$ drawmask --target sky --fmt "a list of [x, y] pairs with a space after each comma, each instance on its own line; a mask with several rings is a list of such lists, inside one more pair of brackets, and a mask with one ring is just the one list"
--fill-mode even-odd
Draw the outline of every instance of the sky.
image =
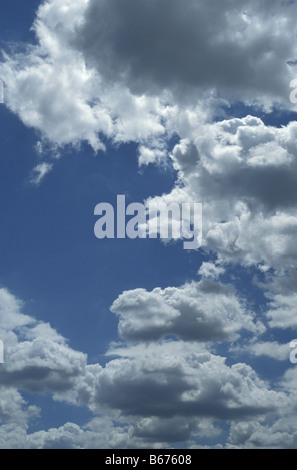
[[[293, 0], [124, 0], [2, 0], [0, 22], [0, 77], [5, 94], [0, 109], [0, 336], [4, 349], [4, 363], [0, 364], [0, 449], [91, 449], [185, 448], [192, 449], [297, 448], [297, 368], [290, 343], [297, 338], [297, 247], [297, 106], [291, 80], [296, 79], [297, 47], [296, 38], [297, 2]], [[184, 249], [182, 240], [154, 238], [96, 238], [94, 207], [107, 202], [116, 209], [117, 195], [125, 195], [127, 203], [203, 204], [202, 245], [196, 249]]]

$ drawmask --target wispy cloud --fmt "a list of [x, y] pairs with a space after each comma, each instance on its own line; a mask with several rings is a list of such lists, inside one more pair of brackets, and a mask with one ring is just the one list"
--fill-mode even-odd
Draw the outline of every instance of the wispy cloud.
[[51, 164], [43, 162], [43, 163], [37, 165], [32, 171], [30, 179], [30, 183], [35, 186], [39, 186], [47, 174], [50, 173], [53, 167], [53, 164]]

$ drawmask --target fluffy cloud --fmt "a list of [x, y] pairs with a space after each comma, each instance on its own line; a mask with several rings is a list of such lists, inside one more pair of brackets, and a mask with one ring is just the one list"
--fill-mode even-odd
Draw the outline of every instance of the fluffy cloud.
[[[2, 289], [2, 319], [5, 324], [6, 316], [15, 320], [5, 329], [0, 329], [8, 359], [0, 368], [1, 393], [0, 420], [0, 448], [99, 448], [163, 447], [178, 442], [196, 442], [202, 437], [219, 438], [221, 431], [220, 423], [239, 421], [244, 423], [256, 418], [262, 421], [272, 414], [284, 413], [296, 402], [295, 375], [288, 372], [282, 381], [281, 389], [274, 391], [249, 365], [242, 363], [227, 364], [225, 357], [207, 352], [203, 342], [161, 339], [156, 342], [154, 337], [145, 343], [141, 341], [130, 345], [125, 342], [110, 345], [105, 366], [98, 364], [87, 364], [85, 355], [70, 348], [63, 337], [48, 324], [22, 314], [20, 308], [21, 303], [7, 289]], [[243, 326], [239, 322], [237, 316], [256, 334], [255, 324], [247, 313], [245, 321], [243, 308], [232, 289], [207, 278], [197, 283], [187, 284], [179, 288], [156, 289], [151, 293], [141, 290], [134, 293], [123, 293], [115, 303], [133, 310], [132, 324], [140, 339], [145, 332], [141, 323], [145, 310], [151, 308], [152, 320], [161, 307], [164, 317], [159, 312], [159, 318], [164, 319], [168, 335], [173, 334], [169, 318], [174, 322], [179, 315], [184, 315], [184, 324], [191, 309], [201, 319], [209, 305], [221, 305], [221, 334], [227, 336]], [[29, 433], [30, 421], [38, 416], [39, 411], [36, 407], [27, 405], [21, 395], [22, 390], [41, 393], [51, 393], [55, 400], [80, 406], [87, 406], [97, 417], [82, 427], [74, 423], [67, 423], [59, 428]], [[210, 308], [207, 328], [212, 331], [211, 313]], [[213, 304], [207, 299], [209, 295], [219, 298]], [[224, 314], [224, 308], [231, 312], [230, 318]], [[212, 334], [210, 339], [216, 336], [217, 330], [213, 329]], [[156, 332], [161, 324], [156, 322]]]
[[1, 319], [0, 332], [4, 347], [5, 362], [1, 365], [0, 374], [0, 384], [32, 392], [54, 392], [71, 388], [75, 377], [81, 374], [86, 364], [86, 355], [75, 351], [68, 346], [65, 339], [60, 335], [48, 324], [42, 322], [38, 323], [33, 317], [22, 314], [20, 310], [21, 302], [17, 299], [6, 289], [2, 288], [0, 292], [0, 303]]
[[5, 288], [0, 288], [0, 328], [2, 329], [9, 330], [31, 324], [34, 320], [29, 316], [25, 315], [21, 312], [22, 302], [14, 296]]
[[[57, 153], [57, 147], [69, 144], [76, 146], [85, 139], [96, 150], [105, 148], [100, 139], [101, 133], [115, 142], [135, 141], [139, 143], [139, 164], [164, 161], [167, 157], [168, 136], [177, 135], [181, 139], [172, 152], [172, 162], [178, 173], [177, 186], [164, 200], [169, 202], [182, 201], [202, 202], [204, 206], [204, 248], [218, 253], [220, 260], [277, 267], [292, 264], [296, 258], [295, 242], [296, 226], [296, 122], [280, 128], [265, 125], [261, 119], [251, 116], [214, 122], [211, 109], [219, 107], [223, 98], [216, 98], [211, 89], [219, 91], [220, 97], [245, 100], [263, 98], [266, 103], [281, 100], [287, 107], [291, 69], [286, 62], [295, 58], [295, 2], [266, 1], [260, 5], [252, 1], [244, 2], [188, 2], [186, 7], [175, 1], [161, 0], [152, 2], [129, 0], [124, 5], [116, 0], [99, 2], [78, 0], [73, 2], [50, 0], [39, 6], [34, 27], [38, 45], [28, 46], [25, 53], [5, 54], [0, 70], [7, 87], [6, 104], [29, 126], [39, 130], [43, 138], [49, 140]], [[39, 184], [52, 165], [44, 162], [35, 167], [32, 181]], [[191, 99], [180, 96], [185, 88]]]
[[147, 200], [159, 202], [203, 202], [203, 248], [216, 252], [222, 262], [230, 261], [248, 265], [255, 265], [273, 267], [277, 270], [291, 268], [296, 260], [295, 238], [297, 224], [296, 203], [297, 197], [295, 136], [297, 131], [296, 122], [292, 122], [286, 127], [278, 128], [266, 126], [260, 118], [249, 116], [243, 118], [231, 119], [203, 125], [198, 129], [188, 129], [186, 138], [176, 145], [172, 153], [173, 164], [178, 173], [177, 184], [170, 194]]
[[52, 0], [44, 3], [39, 7], [33, 28], [39, 45], [29, 46], [25, 53], [4, 54], [4, 60], [0, 65], [0, 73], [6, 85], [6, 105], [21, 118], [25, 125], [37, 129], [45, 140], [59, 146], [70, 144], [76, 147], [83, 141], [87, 141], [95, 151], [105, 148], [99, 137], [100, 133], [116, 141], [145, 140], [165, 133], [161, 121], [159, 99], [132, 95], [126, 87], [120, 87], [114, 83], [107, 83], [102, 80], [100, 72], [93, 68], [87, 67], [84, 55], [74, 45], [77, 29], [81, 25], [88, 2], [77, 0], [71, 3], [67, 1], [59, 2]]
[[229, 448], [250, 449], [295, 449], [297, 444], [297, 439], [296, 430], [294, 424], [294, 418], [286, 416], [272, 423], [272, 422], [266, 424], [264, 423], [253, 421], [248, 423], [246, 422], [233, 423], [231, 427], [230, 438], [230, 443]]
[[219, 276], [225, 272], [225, 269], [210, 262], [203, 262], [198, 272], [201, 276], [215, 280], [219, 278]]
[[[244, 350], [256, 357], [265, 356], [278, 361], [286, 359], [287, 348], [276, 340], [260, 338], [265, 331], [264, 320], [270, 328], [295, 328], [296, 242], [297, 218], [296, 121], [280, 128], [269, 126], [255, 116], [217, 121], [221, 105], [231, 106], [235, 100], [270, 107], [274, 104], [289, 108], [289, 85], [293, 69], [287, 64], [296, 58], [296, 2], [272, 0], [259, 2], [238, 0], [188, 1], [183, 5], [176, 0], [47, 0], [40, 5], [33, 28], [37, 41], [20, 52], [14, 47], [11, 53], [4, 53], [0, 73], [6, 85], [5, 103], [26, 125], [40, 132], [39, 153], [46, 156], [50, 147], [57, 157], [61, 147], [69, 144], [77, 148], [85, 140], [97, 151], [104, 150], [101, 135], [115, 143], [134, 141], [139, 145], [139, 164], [162, 163], [168, 156], [168, 140], [173, 135], [179, 140], [169, 156], [178, 175], [173, 192], [150, 200], [170, 202], [202, 202], [204, 207], [204, 250], [217, 255], [217, 263], [204, 262], [198, 272], [203, 279], [176, 287], [130, 290], [122, 293], [113, 303], [112, 311], [118, 315], [121, 343], [110, 346], [105, 366], [87, 363], [86, 355], [71, 348], [52, 326], [22, 313], [22, 303], [6, 289], [0, 289], [0, 334], [5, 346], [5, 363], [0, 366], [0, 447], [24, 448], [164, 446], [177, 441], [195, 446], [198, 437], [219, 437], [221, 421], [231, 423], [228, 447], [296, 446], [296, 436], [288, 416], [296, 406], [296, 373], [291, 369], [281, 378], [276, 391], [246, 363], [237, 363], [238, 344], [229, 350], [236, 354], [227, 360], [218, 350], [222, 342], [226, 348], [244, 332], [255, 337]], [[38, 415], [38, 408], [27, 405], [21, 391], [52, 394], [55, 400], [88, 407], [97, 416], [83, 427], [71, 423], [32, 434], [28, 431], [30, 420]], [[217, 280], [228, 271], [229, 263], [258, 267], [267, 278], [262, 286], [267, 295], [268, 307], [260, 321], [235, 289]], [[38, 185], [52, 167], [51, 163], [41, 162], [32, 171], [31, 182]]]
[[134, 94], [159, 94], [164, 90], [169, 90], [184, 100], [188, 93], [193, 100], [193, 93], [208, 91], [214, 89], [221, 93], [242, 99], [249, 98], [253, 100], [263, 94], [274, 99], [288, 97], [289, 69], [287, 62], [295, 58], [296, 51], [295, 34], [296, 11], [292, 2], [265, 1], [258, 4], [253, 1], [225, 1], [215, 0], [211, 2], [190, 0], [184, 6], [177, 0], [141, 1], [129, 0], [124, 4], [117, 0], [90, 1], [82, 25], [78, 28], [77, 43], [89, 63], [97, 69], [106, 79], [126, 84]]
[[175, 416], [211, 418], [213, 420], [231, 420], [241, 418], [247, 419], [256, 415], [264, 415], [278, 408], [278, 399], [287, 404], [287, 399], [284, 393], [279, 393], [269, 389], [266, 383], [260, 379], [250, 366], [238, 363], [230, 367], [225, 364], [225, 359], [205, 352], [197, 353], [184, 350], [178, 345], [175, 352], [173, 347], [168, 355], [166, 344], [154, 350], [154, 344], [145, 349], [143, 353], [135, 357], [116, 359], [109, 362], [97, 379], [95, 399], [98, 406], [107, 405], [113, 409], [120, 411], [120, 416], [157, 417], [171, 418]]
[[109, 353], [118, 357], [109, 361], [103, 369], [93, 366], [87, 366], [85, 376], [79, 377], [72, 391], [61, 394], [55, 398], [75, 403], [83, 403], [88, 405], [93, 412], [102, 413], [111, 413], [115, 420], [132, 425], [131, 431], [133, 436], [152, 439], [156, 431], [155, 441], [170, 442], [182, 437], [170, 429], [170, 421], [179, 420], [185, 428], [185, 438], [214, 435], [219, 432], [220, 426], [216, 429], [213, 424], [222, 420], [231, 421], [235, 419], [247, 420], [256, 416], [263, 416], [279, 409], [279, 403], [288, 406], [288, 399], [285, 393], [273, 391], [265, 381], [261, 380], [250, 366], [240, 363], [229, 366], [225, 363], [225, 358], [202, 351], [197, 353], [194, 345], [187, 345], [181, 342], [161, 343], [157, 345], [152, 343], [144, 347], [114, 347]]
[[132, 427], [118, 424], [107, 418], [102, 417], [93, 419], [84, 426], [80, 426], [74, 423], [69, 422], [58, 428], [52, 428], [32, 433], [27, 432], [26, 428], [12, 424], [0, 426], [0, 449], [99, 449], [114, 449], [125, 448], [146, 447], [146, 440], [132, 436]]
[[[121, 1], [48, 0], [40, 5], [33, 27], [36, 37], [36, 45], [29, 45], [24, 52], [17, 52], [16, 46], [10, 54], [5, 51], [0, 68], [0, 73], [6, 85], [6, 104], [28, 126], [39, 130], [43, 137], [60, 146], [71, 144], [75, 146], [85, 139], [96, 151], [104, 148], [100, 133], [117, 142], [132, 140], [144, 145], [141, 152], [141, 163], [156, 161], [164, 155], [164, 139], [173, 123], [176, 134], [182, 132], [180, 114], [191, 112], [194, 117], [210, 105], [213, 98], [217, 104], [221, 104], [221, 98], [263, 103], [269, 105], [278, 101], [289, 107], [289, 84], [292, 77], [292, 67], [288, 66], [288, 60], [294, 61], [296, 53], [295, 35], [296, 23], [295, 2], [264, 1], [260, 5], [251, 0], [224, 2], [217, 0], [210, 3], [205, 0], [198, 3], [193, 0], [182, 6], [178, 0], [141, 1], [129, 0], [123, 5]], [[156, 155], [149, 153], [153, 148]]]
[[270, 342], [268, 341], [262, 341], [258, 338], [255, 338], [253, 342], [243, 347], [242, 345], [234, 348], [237, 352], [242, 351], [249, 352], [252, 356], [259, 357], [267, 357], [279, 361], [288, 361], [290, 354], [291, 349], [290, 348], [289, 343], [285, 344], [280, 344], [275, 341]]
[[162, 418], [157, 417], [143, 418], [137, 425], [134, 432], [135, 437], [146, 439], [148, 443], [152, 443], [158, 438], [161, 443], [164, 439], [167, 442], [175, 442], [182, 441], [186, 435], [188, 440], [191, 436], [217, 437], [221, 433], [220, 429], [215, 427], [211, 419], [204, 418], [186, 417], [175, 416], [171, 418], [162, 417]]
[[267, 316], [269, 320], [269, 325], [273, 328], [283, 328], [281, 329], [290, 328], [296, 328], [297, 324], [296, 313], [296, 308], [297, 294], [293, 292], [290, 296], [286, 296], [279, 294], [274, 295], [270, 305], [272, 307], [267, 311]]
[[99, 449], [97, 448], [105, 449], [109, 448], [113, 449], [124, 448], [134, 447], [136, 443], [129, 435], [130, 430], [128, 426], [123, 426], [117, 425], [107, 418], [96, 418], [84, 426], [81, 427], [73, 423], [67, 423], [59, 428], [52, 428], [47, 431], [41, 431], [28, 435], [26, 439], [27, 448], [36, 449]]
[[287, 269], [283, 270], [279, 273], [269, 271], [266, 275], [266, 283], [259, 283], [259, 286], [265, 290], [268, 303], [268, 308], [266, 312], [266, 317], [270, 328], [293, 330], [296, 328], [296, 289], [297, 273], [296, 268], [292, 262], [292, 266]]
[[226, 340], [234, 339], [242, 328], [256, 333], [265, 329], [262, 323], [255, 324], [251, 315], [245, 309], [231, 287], [205, 279], [196, 283], [187, 284], [179, 288], [169, 288], [163, 289], [157, 288], [150, 292], [140, 289], [124, 292], [113, 304], [111, 310], [120, 316], [119, 325], [119, 335], [127, 340], [156, 340], [168, 335], [173, 335], [180, 339], [193, 341]]
[[0, 449], [6, 448], [21, 449], [26, 447], [26, 441], [28, 425], [29, 421], [39, 416], [39, 409], [35, 406], [28, 406], [27, 404], [18, 391], [12, 388], [1, 385], [0, 388], [1, 397], [0, 404]]

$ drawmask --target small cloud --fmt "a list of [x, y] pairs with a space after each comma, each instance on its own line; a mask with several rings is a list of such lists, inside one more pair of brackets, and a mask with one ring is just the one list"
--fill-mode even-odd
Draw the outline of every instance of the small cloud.
[[37, 165], [32, 171], [31, 175], [30, 182], [32, 185], [39, 186], [44, 178], [52, 169], [53, 165], [44, 162], [42, 163]]
[[164, 149], [150, 148], [143, 146], [141, 146], [139, 150], [139, 166], [148, 165], [152, 163], [156, 163], [160, 162], [165, 159], [166, 155], [166, 150]]
[[48, 141], [42, 140], [43, 141], [38, 141], [35, 146], [35, 150], [37, 154], [41, 157], [45, 158], [46, 156], [51, 158], [58, 159], [60, 158], [61, 154], [59, 148], [57, 144], [54, 144]]
[[199, 270], [198, 269], [198, 274], [202, 276], [202, 277], [206, 277], [212, 279], [218, 279], [221, 274], [224, 274], [225, 270], [223, 267], [216, 266], [216, 265], [210, 262], [203, 262]]

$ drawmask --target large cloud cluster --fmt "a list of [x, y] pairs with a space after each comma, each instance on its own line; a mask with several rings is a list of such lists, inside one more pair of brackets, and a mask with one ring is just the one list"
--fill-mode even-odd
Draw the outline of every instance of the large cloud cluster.
[[[123, 293], [114, 303], [113, 309], [120, 313], [119, 333], [126, 340], [110, 346], [105, 367], [98, 364], [87, 364], [86, 355], [72, 349], [63, 338], [47, 323], [39, 322], [21, 312], [21, 303], [7, 290], [2, 288], [0, 292], [0, 305], [2, 325], [1, 334], [5, 343], [6, 360], [0, 369], [1, 397], [0, 422], [0, 448], [115, 447], [160, 447], [182, 441], [194, 444], [199, 437], [217, 437], [221, 434], [220, 422], [247, 423], [254, 420], [265, 423], [266, 417], [287, 413], [296, 397], [294, 388], [295, 374], [288, 374], [283, 378], [282, 390], [276, 391], [248, 365], [244, 363], [227, 364], [225, 357], [207, 350], [214, 349], [219, 335], [223, 339], [231, 339], [236, 331], [244, 327], [259, 335], [265, 331], [263, 325], [255, 325], [249, 313], [244, 320], [244, 309], [228, 285], [201, 282], [196, 285], [186, 285], [182, 288], [173, 290], [172, 298], [167, 296], [169, 289], [156, 289], [151, 293], [140, 290], [134, 298], [134, 306], [130, 292]], [[29, 406], [22, 397], [22, 392], [49, 394], [56, 400], [78, 406], [87, 406], [97, 417], [82, 427], [74, 423], [67, 423], [60, 428], [32, 433], [28, 431], [31, 421], [38, 418], [39, 410], [34, 406]], [[148, 311], [158, 309], [158, 318], [164, 321], [164, 325], [157, 324], [145, 331], [145, 317]], [[208, 297], [211, 292], [221, 300], [213, 305], [213, 316], [222, 311], [219, 329], [212, 321]], [[188, 329], [173, 321], [170, 326], [171, 307], [175, 313], [172, 318], [183, 317], [185, 325], [190, 320], [195, 334], [190, 335]], [[164, 331], [165, 324], [169, 335], [173, 334], [183, 339], [160, 338]], [[228, 291], [230, 318], [225, 312]], [[129, 309], [132, 311], [128, 330], [126, 316]], [[198, 292], [198, 298], [190, 296]], [[156, 297], [157, 301], [151, 300], [150, 296]], [[238, 323], [241, 317], [243, 324]]]
[[199, 1], [191, 0], [184, 4], [177, 0], [141, 1], [129, 0], [124, 3], [118, 0], [90, 0], [82, 26], [78, 28], [78, 37], [77, 44], [90, 64], [96, 67], [105, 78], [125, 85], [135, 94], [159, 94], [165, 90], [170, 91], [179, 98], [193, 98], [194, 93], [212, 90], [234, 97], [234, 89], [238, 98], [252, 100], [263, 93], [270, 99], [283, 98], [287, 96], [288, 60], [295, 58], [296, 48], [292, 35], [295, 27], [296, 12], [291, 2], [266, 1], [259, 3], [252, 1]]
[[287, 127], [278, 128], [267, 126], [258, 118], [248, 116], [244, 118], [231, 119], [201, 126], [190, 131], [187, 136], [176, 145], [172, 153], [173, 164], [178, 172], [178, 183], [171, 193], [154, 199], [158, 202], [162, 199], [169, 204], [173, 201], [203, 202], [203, 216], [204, 248], [216, 251], [223, 261], [233, 261], [248, 265], [254, 264], [277, 269], [292, 268], [296, 262], [295, 238], [297, 225], [296, 210], [297, 187], [296, 174], [296, 149], [295, 145], [297, 128], [296, 122], [291, 122]]
[[34, 27], [37, 43], [20, 52], [6, 53], [0, 67], [0, 74], [6, 85], [6, 104], [29, 126], [39, 130], [43, 137], [58, 145], [77, 145], [85, 139], [97, 150], [104, 147], [100, 139], [100, 133], [117, 141], [133, 140], [152, 146], [157, 153], [164, 154], [164, 139], [170, 126], [167, 122], [168, 115], [175, 116], [174, 131], [179, 133], [179, 114], [186, 108], [194, 110], [199, 103], [203, 107], [213, 99], [220, 104], [220, 98], [263, 104], [268, 107], [277, 102], [288, 105], [290, 80], [293, 76], [289, 61], [294, 61], [296, 54], [295, 33], [296, 15], [295, 2], [264, 1], [260, 3], [253, 1], [188, 1], [185, 5], [176, 0], [141, 1], [131, 0], [124, 3], [120, 1], [48, 0], [39, 7]]

